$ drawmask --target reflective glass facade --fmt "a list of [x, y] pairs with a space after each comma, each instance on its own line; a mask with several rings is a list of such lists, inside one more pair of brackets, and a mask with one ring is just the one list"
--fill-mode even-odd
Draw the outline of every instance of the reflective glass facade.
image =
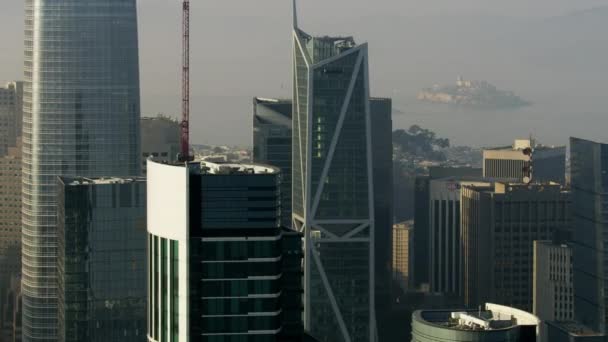
[[146, 303], [146, 232], [145, 228], [146, 208], [146, 180], [94, 181], [81, 178], [61, 178], [58, 191], [58, 271], [57, 275], [58, 297], [58, 340], [63, 342], [98, 341], [145, 341]]
[[372, 141], [368, 76], [367, 71], [367, 45], [356, 45], [352, 37], [311, 37], [296, 27], [294, 31], [293, 63], [294, 71], [293, 156], [293, 216], [295, 227], [305, 233], [305, 304], [305, 324], [312, 335], [322, 341], [375, 341], [374, 268], [374, 192], [371, 147]]
[[576, 320], [593, 329], [603, 334], [607, 333], [608, 283], [608, 144], [603, 144], [571, 137], [570, 144], [572, 203], [573, 229], [573, 241], [574, 307]]
[[56, 202], [56, 176], [132, 176], [140, 173], [139, 150], [139, 84], [136, 0], [25, 0], [25, 30], [23, 156], [23, 335], [24, 341], [55, 341], [57, 334], [57, 298], [56, 263], [57, 253]]

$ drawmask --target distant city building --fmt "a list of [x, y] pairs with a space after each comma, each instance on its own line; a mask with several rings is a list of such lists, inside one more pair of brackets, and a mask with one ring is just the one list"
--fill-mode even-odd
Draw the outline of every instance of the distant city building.
[[0, 314], [9, 303], [6, 302], [6, 294], [10, 287], [10, 282], [11, 276], [21, 273], [21, 160], [21, 144], [19, 142], [17, 147], [9, 147], [6, 155], [0, 157]]
[[142, 178], [99, 178], [95, 179], [62, 177], [59, 181], [58, 196], [58, 247], [57, 268], [58, 290], [58, 342], [96, 341], [131, 342], [146, 341], [146, 181]]
[[429, 272], [430, 276], [430, 291], [460, 298], [462, 293], [463, 262], [461, 248], [461, 211], [460, 205], [461, 187], [466, 186], [489, 186], [490, 183], [480, 181], [480, 177], [476, 181], [474, 177], [470, 179], [455, 177], [430, 180], [430, 213], [429, 217], [430, 223], [430, 243], [428, 247], [430, 252]]
[[258, 98], [253, 98], [253, 161], [278, 167], [281, 171], [282, 182], [281, 191], [281, 221], [283, 226], [288, 227], [292, 227], [291, 207], [292, 185], [291, 179], [292, 173], [292, 100], [285, 100]]
[[466, 167], [430, 167], [428, 176], [419, 176], [415, 179], [414, 202], [414, 241], [412, 255], [413, 274], [409, 275], [413, 278], [413, 287], [418, 288], [425, 284], [429, 284], [430, 280], [429, 272], [430, 268], [430, 186], [431, 180], [449, 177], [482, 177], [482, 169]]
[[569, 321], [574, 319], [574, 303], [573, 282], [572, 259], [572, 248], [565, 244], [558, 244], [551, 241], [534, 241], [533, 299], [533, 313], [544, 321]]
[[392, 238], [392, 270], [393, 280], [397, 282], [403, 291], [408, 291], [410, 284], [410, 279], [409, 275], [410, 271], [410, 247], [412, 243], [413, 231], [413, 220], [399, 223], [393, 225]]
[[321, 341], [377, 342], [375, 291], [375, 215], [373, 173], [372, 132], [370, 106], [367, 44], [357, 45], [352, 37], [312, 37], [298, 28], [294, 7], [293, 44], [293, 85], [294, 97], [293, 130], [293, 190], [292, 211], [294, 228], [304, 233], [305, 245], [305, 326], [310, 333]]
[[530, 185], [518, 183], [497, 183], [493, 186], [464, 186], [461, 191], [462, 235], [464, 267], [464, 300], [467, 307], [474, 307], [488, 301], [495, 302], [531, 312], [533, 305], [533, 240], [552, 240], [556, 232], [570, 229], [570, 193], [563, 190], [562, 186], [557, 184], [536, 184]]
[[22, 246], [24, 251], [22, 255], [23, 341], [56, 342], [57, 338], [57, 217], [56, 176], [83, 176], [88, 177], [119, 176], [136, 176], [140, 174], [140, 98], [137, 7], [135, 0], [39, 1], [26, 0], [24, 4], [25, 16], [24, 40], [23, 129], [23, 184]]
[[0, 87], [0, 157], [5, 155], [10, 147], [16, 146], [17, 138], [21, 136], [23, 102], [23, 82], [9, 82], [4, 87]]
[[532, 165], [532, 180], [536, 182], [556, 182], [561, 184], [565, 184], [565, 176], [566, 150], [565, 146], [555, 147], [551, 147], [539, 145], [535, 145], [534, 141], [528, 140], [515, 140], [514, 144], [510, 146], [486, 149], [483, 150], [483, 177], [490, 178], [508, 180], [520, 182], [529, 174], [523, 169], [530, 168], [530, 156], [523, 153], [527, 148], [533, 148]]
[[576, 138], [570, 138], [570, 147], [571, 175], [573, 230], [573, 254], [575, 309], [576, 321], [590, 328], [603, 334], [607, 334], [608, 286], [608, 262], [606, 246], [608, 242], [608, 219], [606, 215], [608, 203], [608, 145]]
[[412, 316], [412, 342], [468, 342], [472, 341], [495, 342], [541, 342], [542, 338], [540, 330], [541, 320], [535, 316], [525, 311], [505, 306], [487, 303], [474, 310], [423, 310], [415, 311]]
[[155, 341], [300, 341], [303, 334], [302, 271], [301, 264], [303, 256], [301, 233], [280, 227], [279, 168], [255, 164], [220, 164], [198, 161], [181, 164], [163, 164], [148, 160], [148, 341]]
[[605, 342], [606, 336], [590, 329], [574, 321], [547, 321], [543, 323], [545, 331], [543, 334], [544, 337], [543, 342]]
[[141, 135], [142, 173], [146, 175], [146, 163], [147, 159], [170, 162], [171, 163], [176, 161], [180, 150], [180, 144], [181, 130], [180, 125], [176, 119], [160, 115], [156, 117], [141, 117]]

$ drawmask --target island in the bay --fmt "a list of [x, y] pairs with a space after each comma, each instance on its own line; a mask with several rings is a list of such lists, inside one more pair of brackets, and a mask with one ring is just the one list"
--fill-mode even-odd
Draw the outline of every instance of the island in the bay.
[[513, 92], [500, 90], [486, 81], [473, 81], [465, 80], [459, 76], [455, 85], [446, 85], [442, 86], [438, 85], [421, 90], [417, 95], [417, 99], [421, 101], [432, 103], [456, 105], [465, 107], [484, 108], [517, 108], [531, 105], [531, 103], [514, 94]]

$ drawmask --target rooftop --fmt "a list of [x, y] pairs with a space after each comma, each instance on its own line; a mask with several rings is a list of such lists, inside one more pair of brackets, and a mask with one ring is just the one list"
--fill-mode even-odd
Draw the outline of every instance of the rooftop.
[[237, 175], [242, 174], [246, 175], [257, 174], [276, 174], [280, 172], [276, 167], [267, 165], [248, 163], [219, 163], [204, 161], [196, 161], [189, 164], [194, 165], [199, 164], [201, 173], [203, 174], [222, 175]]
[[604, 335], [589, 328], [575, 321], [548, 321], [547, 324], [554, 326], [575, 336], [604, 336]]
[[123, 178], [119, 177], [103, 177], [97, 178], [75, 177], [59, 177], [65, 185], [80, 185], [117, 184], [123, 184], [146, 181], [146, 177], [127, 177]]

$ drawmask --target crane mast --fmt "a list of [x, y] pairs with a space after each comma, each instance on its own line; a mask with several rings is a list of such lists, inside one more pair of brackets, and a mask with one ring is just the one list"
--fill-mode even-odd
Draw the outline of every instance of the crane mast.
[[180, 161], [189, 161], [193, 159], [190, 154], [189, 135], [190, 98], [190, 46], [190, 0], [183, 0], [183, 12], [182, 33], [183, 37], [182, 46], [182, 102], [181, 140]]

